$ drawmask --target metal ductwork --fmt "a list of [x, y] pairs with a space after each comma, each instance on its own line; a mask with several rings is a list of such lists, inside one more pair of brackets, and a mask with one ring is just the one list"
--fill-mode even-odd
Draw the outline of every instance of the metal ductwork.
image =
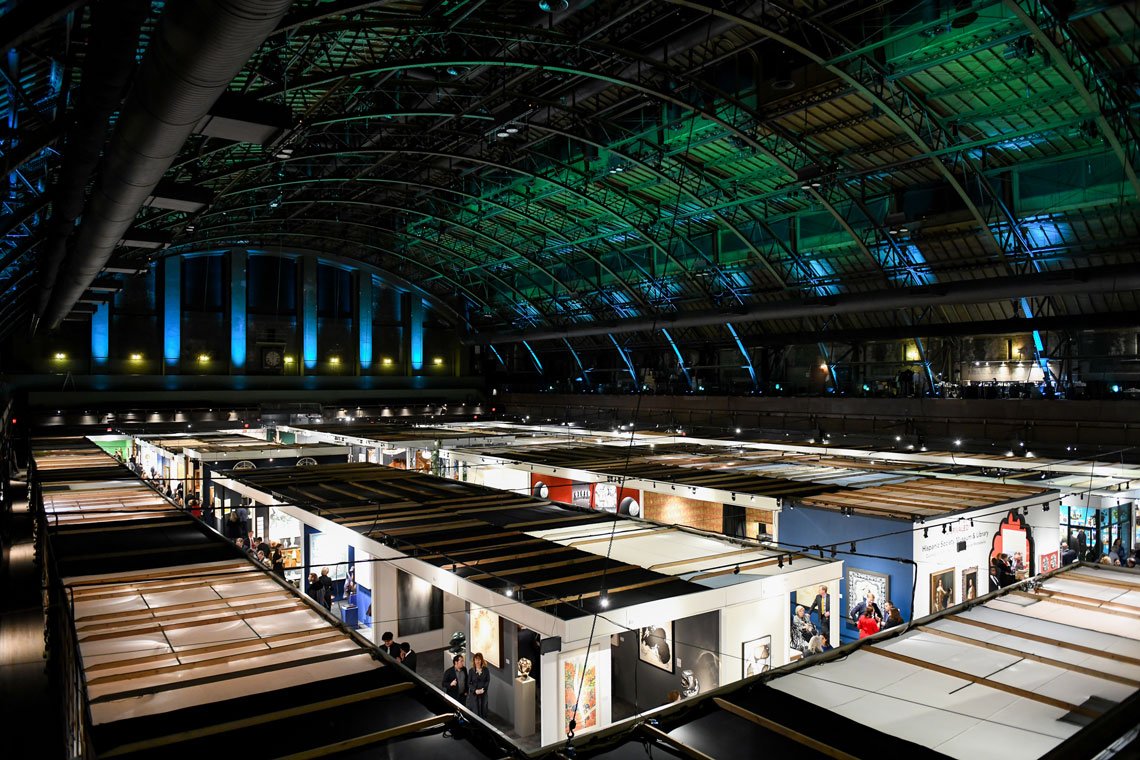
[[47, 306], [76, 221], [83, 210], [88, 183], [97, 168], [112, 116], [119, 108], [134, 69], [140, 29], [150, 10], [150, 0], [106, 0], [91, 7], [92, 20], [88, 40], [89, 46], [84, 64], [77, 116], [68, 131], [63, 163], [52, 201], [52, 214], [44, 247], [39, 259], [40, 294], [36, 312], [42, 315]]
[[167, 6], [120, 117], [96, 189], [85, 212], [76, 245], [66, 259], [42, 320], [52, 329], [61, 322], [109, 260], [113, 252], [193, 130], [290, 7], [292, 0], [172, 0]]
[[540, 331], [508, 331], [476, 335], [463, 341], [468, 344], [494, 344], [620, 334], [678, 328], [804, 318], [868, 312], [884, 312], [898, 309], [994, 302], [1017, 298], [1071, 295], [1090, 293], [1104, 294], [1140, 290], [1140, 266], [1113, 266], [1010, 276], [978, 281], [963, 281], [815, 298], [805, 298], [762, 304], [739, 310], [723, 310], [668, 314], [657, 317], [598, 322], [587, 325]]

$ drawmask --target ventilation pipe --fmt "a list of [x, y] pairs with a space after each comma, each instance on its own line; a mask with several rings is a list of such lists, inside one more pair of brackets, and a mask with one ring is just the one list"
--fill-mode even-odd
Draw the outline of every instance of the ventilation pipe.
[[115, 130], [99, 182], [85, 212], [76, 245], [65, 260], [42, 320], [51, 328], [57, 327], [109, 260], [112, 253], [197, 124], [287, 12], [292, 0], [171, 0], [166, 9]]
[[883, 312], [897, 309], [995, 302], [1009, 299], [1094, 293], [1103, 294], [1140, 290], [1140, 267], [1129, 265], [1068, 270], [977, 280], [968, 280], [861, 293], [851, 293], [815, 298], [800, 298], [762, 304], [738, 310], [700, 311], [662, 315], [658, 317], [599, 322], [583, 326], [541, 331], [511, 331], [477, 335], [464, 339], [464, 343], [495, 344], [620, 334], [686, 327], [792, 319], [854, 313]]
[[37, 315], [44, 312], [66, 251], [66, 244], [83, 209], [87, 186], [98, 165], [99, 158], [106, 139], [111, 117], [120, 105], [134, 68], [140, 29], [150, 10], [150, 0], [105, 0], [91, 7], [92, 19], [76, 118], [69, 127], [61, 172], [55, 189], [46, 243], [40, 258], [40, 289]]

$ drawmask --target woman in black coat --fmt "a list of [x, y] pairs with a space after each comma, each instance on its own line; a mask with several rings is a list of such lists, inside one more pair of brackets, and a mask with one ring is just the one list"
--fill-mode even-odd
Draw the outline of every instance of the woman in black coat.
[[490, 680], [490, 674], [482, 653], [474, 653], [473, 658], [473, 664], [469, 672], [469, 692], [474, 698], [474, 711], [480, 718], [486, 718], [487, 712], [487, 697]]

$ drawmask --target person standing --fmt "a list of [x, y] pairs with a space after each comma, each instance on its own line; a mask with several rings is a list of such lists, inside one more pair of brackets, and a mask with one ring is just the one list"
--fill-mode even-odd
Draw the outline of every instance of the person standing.
[[403, 665], [412, 671], [416, 671], [417, 655], [408, 642], [403, 642], [399, 644], [400, 652], [399, 658]]
[[490, 674], [482, 653], [474, 653], [473, 658], [473, 666], [469, 673], [469, 686], [470, 692], [474, 697], [474, 711], [481, 718], [487, 718], [487, 693], [490, 682]]
[[324, 592], [318, 576], [315, 572], [310, 572], [308, 579], [308, 585], [306, 593], [316, 602], [324, 606], [323, 596]]
[[284, 558], [280, 547], [276, 547], [272, 550], [271, 559], [271, 566], [273, 572], [282, 578], [286, 577], [285, 576]]
[[326, 609], [331, 610], [335, 587], [332, 580], [329, 575], [329, 568], [323, 566], [319, 580], [322, 590], [321, 602]]
[[872, 615], [877, 621], [881, 621], [883, 618], [881, 610], [876, 602], [876, 598], [873, 592], [867, 592], [863, 599], [855, 605], [851, 612], [851, 621], [857, 625], [862, 616], [864, 611], [868, 609], [872, 610]]
[[250, 532], [249, 513], [248, 508], [241, 504], [236, 510], [237, 519], [239, 523], [239, 536], [247, 537]]
[[456, 700], [461, 704], [466, 705], [469, 687], [468, 680], [468, 671], [465, 665], [463, 654], [456, 654], [453, 658], [453, 666], [444, 672], [441, 684], [448, 696]]
[[860, 639], [866, 638], [879, 632], [880, 628], [878, 623], [873, 614], [870, 608], [865, 608], [858, 622], [859, 634]]
[[394, 641], [394, 634], [390, 631], [385, 631], [382, 635], [382, 639], [381, 646], [382, 650], [394, 659], [399, 659], [401, 651], [401, 646]]
[[826, 585], [819, 586], [819, 593], [816, 595], [808, 612], [809, 617], [813, 612], [818, 612], [819, 620], [819, 629], [825, 631], [830, 631], [830, 619], [831, 599]]

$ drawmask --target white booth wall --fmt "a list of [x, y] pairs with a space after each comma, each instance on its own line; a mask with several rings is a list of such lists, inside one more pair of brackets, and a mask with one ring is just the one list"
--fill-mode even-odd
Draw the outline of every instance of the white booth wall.
[[[1009, 515], [1009, 510], [987, 509], [972, 517], [968, 515], [928, 520], [924, 525], [916, 526], [913, 535], [913, 558], [918, 566], [913, 617], [918, 619], [931, 613], [931, 575], [952, 569], [955, 583], [952, 598], [948, 606], [962, 603], [964, 590], [963, 573], [976, 568], [978, 584], [975, 595], [980, 596], [989, 592], [989, 567], [991, 546], [1002, 522]], [[1059, 520], [1058, 495], [1053, 495], [1050, 510], [1046, 512], [1040, 504], [1030, 505], [1028, 517], [1018, 508], [1015, 513], [1030, 527], [1034, 550], [1034, 572], [1041, 572], [1042, 557], [1059, 551]], [[958, 549], [960, 541], [966, 542], [963, 550]], [[946, 533], [942, 532], [942, 525], [946, 525]]]

